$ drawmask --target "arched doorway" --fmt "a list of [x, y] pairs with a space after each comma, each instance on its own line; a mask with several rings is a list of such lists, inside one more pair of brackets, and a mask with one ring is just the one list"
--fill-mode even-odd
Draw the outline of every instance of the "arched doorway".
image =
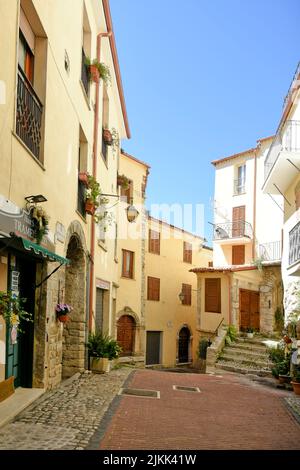
[[119, 318], [117, 325], [117, 340], [122, 349], [121, 355], [124, 356], [132, 355], [134, 350], [134, 345], [135, 333], [136, 323], [133, 317], [128, 315], [124, 315]]
[[178, 346], [178, 362], [181, 363], [185, 363], [189, 362], [189, 352], [190, 336], [190, 332], [188, 328], [186, 327], [182, 327], [179, 333]]
[[70, 238], [66, 256], [71, 261], [70, 265], [66, 267], [65, 286], [65, 302], [73, 307], [70, 317], [72, 318], [69, 322], [64, 324], [63, 331], [63, 345], [62, 368], [62, 375], [64, 378], [69, 377], [76, 373], [84, 370], [85, 360], [85, 341], [86, 319], [86, 275], [85, 256], [81, 240], [75, 233]]

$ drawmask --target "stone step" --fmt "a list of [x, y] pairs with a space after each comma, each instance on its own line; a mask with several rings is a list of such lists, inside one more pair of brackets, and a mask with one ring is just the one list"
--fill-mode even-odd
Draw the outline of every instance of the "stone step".
[[237, 373], [244, 374], [249, 374], [256, 375], [262, 377], [272, 377], [271, 371], [252, 367], [246, 367], [244, 366], [242, 367], [235, 363], [225, 362], [219, 361], [215, 364], [217, 368]]
[[236, 339], [236, 342], [239, 343], [252, 345], [266, 347], [264, 343], [262, 342], [267, 340], [267, 338], [263, 337], [257, 338], [255, 337], [252, 339], [246, 337], [242, 337], [238, 336]]
[[232, 342], [229, 347], [228, 345], [227, 347], [240, 349], [247, 350], [255, 352], [263, 352], [263, 353], [267, 351], [267, 347], [265, 345], [261, 344], [254, 344], [242, 342]]
[[254, 351], [246, 349], [238, 348], [232, 348], [227, 346], [223, 349], [222, 353], [229, 354], [235, 357], [244, 356], [242, 357], [254, 359], [253, 360], [253, 361], [257, 360], [261, 360], [267, 362], [269, 362], [269, 357], [267, 353], [262, 352], [258, 351]]
[[223, 353], [220, 357], [221, 361], [232, 362], [242, 366], [250, 366], [258, 369], [259, 368], [265, 368], [270, 370], [270, 368], [272, 365], [270, 362], [262, 361], [254, 359], [243, 357], [245, 356], [235, 356], [228, 353]]

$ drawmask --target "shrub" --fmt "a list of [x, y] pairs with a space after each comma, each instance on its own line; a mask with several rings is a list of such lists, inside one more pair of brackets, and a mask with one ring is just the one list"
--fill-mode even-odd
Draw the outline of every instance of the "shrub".
[[114, 359], [118, 357], [122, 350], [117, 341], [108, 335], [101, 332], [96, 332], [94, 333], [90, 333], [87, 345], [88, 350], [90, 356], [108, 358], [109, 360]]
[[269, 358], [272, 362], [276, 364], [284, 361], [285, 359], [285, 352], [283, 343], [279, 343], [276, 347], [269, 347], [267, 351], [268, 351]]
[[225, 339], [225, 343], [226, 345], [230, 345], [232, 342], [236, 341], [237, 335], [237, 330], [235, 326], [233, 325], [229, 325], [227, 331]]

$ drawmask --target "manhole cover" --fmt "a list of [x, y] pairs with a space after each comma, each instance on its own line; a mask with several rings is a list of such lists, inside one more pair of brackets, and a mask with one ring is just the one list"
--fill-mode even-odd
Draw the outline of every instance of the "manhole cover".
[[126, 388], [121, 388], [119, 394], [120, 395], [134, 396], [143, 397], [160, 398], [160, 393], [159, 391], [151, 390], [140, 389]]
[[196, 392], [200, 393], [200, 389], [197, 387], [193, 387], [183, 386], [173, 385], [173, 389], [176, 390], [181, 391]]

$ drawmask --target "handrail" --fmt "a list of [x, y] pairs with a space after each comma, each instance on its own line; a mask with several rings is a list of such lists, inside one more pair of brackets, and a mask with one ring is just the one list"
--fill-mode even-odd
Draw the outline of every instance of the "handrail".
[[223, 322], [224, 321], [224, 317], [223, 317], [216, 329], [215, 332], [216, 335], [218, 335], [218, 330]]

